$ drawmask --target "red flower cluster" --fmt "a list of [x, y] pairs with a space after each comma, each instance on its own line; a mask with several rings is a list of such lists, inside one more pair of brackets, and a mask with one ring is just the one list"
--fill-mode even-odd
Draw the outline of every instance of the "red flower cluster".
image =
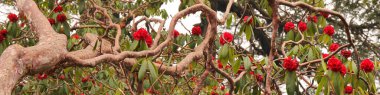
[[63, 11], [63, 9], [59, 4], [57, 7], [52, 10], [55, 12], [55, 13]]
[[26, 23], [24, 22], [20, 24], [20, 27], [24, 27]]
[[47, 74], [43, 73], [44, 74], [38, 74], [37, 79], [42, 80], [47, 78]]
[[312, 22], [317, 23], [318, 19], [317, 20], [317, 16], [311, 16], [311, 15], [307, 17], [308, 21], [314, 21]]
[[55, 20], [52, 18], [48, 18], [49, 23], [52, 25], [56, 24], [55, 23]]
[[7, 32], [7, 31], [8, 30], [4, 29], [0, 31], [0, 42], [1, 44], [3, 40], [5, 40]]
[[211, 91], [211, 95], [220, 95], [214, 91]]
[[351, 51], [347, 50], [341, 50], [341, 55], [345, 57], [346, 58], [350, 57], [351, 55]]
[[149, 46], [147, 47], [150, 47], [152, 43], [152, 38], [150, 34], [148, 33], [146, 29], [142, 28], [138, 29], [135, 33], [134, 31], [133, 38], [136, 40], [145, 40], [146, 44]]
[[225, 86], [223, 85], [219, 88], [222, 90], [226, 89], [225, 88]]
[[336, 51], [339, 47], [340, 45], [336, 43], [332, 43], [329, 48], [330, 53], [331, 52]]
[[9, 13], [7, 17], [9, 20], [9, 21], [14, 22], [16, 22], [18, 20], [18, 16], [16, 14], [10, 13]]
[[352, 94], [353, 90], [354, 89], [350, 86], [346, 86], [345, 89], [345, 93], [348, 94]]
[[219, 69], [223, 69], [223, 65], [219, 59], [217, 62], [218, 63], [218, 67]]
[[200, 26], [194, 26], [192, 29], [192, 35], [201, 35], [202, 31]]
[[65, 22], [67, 20], [67, 16], [66, 18], [65, 14], [61, 13], [63, 14], [58, 14], [56, 18], [57, 21], [60, 22]]
[[89, 81], [88, 80], [91, 78], [88, 76], [83, 78], [82, 78], [81, 82], [85, 83]]
[[251, 75], [255, 75], [254, 71], [250, 71], [249, 75], [250, 74]]
[[324, 18], [328, 18], [329, 17], [329, 13], [321, 12], [320, 13]]
[[374, 66], [373, 62], [369, 59], [368, 58], [364, 60], [363, 60], [360, 65], [360, 68], [367, 73], [370, 72], [372, 72], [374, 70]]
[[257, 75], [255, 77], [258, 82], [263, 82], [263, 76], [259, 74], [255, 74]]
[[333, 56], [334, 57], [332, 57], [328, 60], [328, 64], [327, 65], [329, 70], [331, 70], [335, 72], [339, 72], [343, 75], [345, 75], [347, 71], [345, 66], [344, 65], [340, 60]]
[[65, 76], [64, 75], [60, 75], [59, 78], [59, 79], [64, 80], [65, 78]]
[[[249, 19], [249, 16], [244, 16], [244, 22], [250, 24], [253, 22], [253, 17], [252, 17]], [[249, 20], [249, 21], [248, 21]]]
[[292, 22], [286, 22], [285, 26], [284, 27], [285, 32], [287, 32], [293, 29], [294, 29], [295, 26], [294, 25]]
[[332, 36], [333, 35], [335, 31], [333, 26], [331, 25], [329, 25], [325, 27], [323, 31], [324, 33], [330, 36]]
[[283, 62], [283, 66], [285, 69], [286, 70], [293, 71], [297, 70], [298, 66], [299, 65], [297, 60], [295, 59], [290, 58], [292, 57], [289, 57], [285, 58]]
[[181, 34], [176, 30], [174, 30], [172, 36], [173, 34], [174, 38], [176, 38]]
[[307, 24], [302, 21], [301, 20], [298, 24], [298, 29], [302, 32], [306, 31], [307, 29]]
[[157, 94], [160, 93], [152, 88], [148, 88], [146, 91], [151, 94]]
[[342, 64], [341, 67], [340, 73], [343, 75], [345, 75], [347, 71], [346, 67], [344, 67], [346, 66]]
[[231, 42], [232, 42], [234, 38], [232, 34], [228, 32], [224, 32], [224, 34], [223, 32], [219, 39], [220, 44], [223, 45], [226, 43]]
[[323, 53], [322, 56], [324, 58], [325, 58], [330, 55], [328, 54]]
[[77, 34], [73, 34], [71, 37], [71, 38], [78, 39], [81, 37]]
[[240, 74], [243, 70], [244, 72], [245, 67], [244, 66], [240, 66], [238, 70], [237, 74]]

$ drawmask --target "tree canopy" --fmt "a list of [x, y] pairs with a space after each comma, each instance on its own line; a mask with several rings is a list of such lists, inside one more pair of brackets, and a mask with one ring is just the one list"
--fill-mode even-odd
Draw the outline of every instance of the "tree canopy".
[[[174, 0], [14, 0], [4, 0], [1, 4], [14, 7], [18, 13], [5, 13], [8, 19], [0, 23], [0, 80], [0, 94], [8, 95], [13, 94], [19, 94], [96, 95], [138, 95], [142, 94], [175, 95], [180, 94], [243, 95], [248, 94], [257, 95], [284, 94], [291, 95], [310, 94], [339, 95], [348, 94], [359, 95], [378, 94], [379, 80], [380, 33], [380, 1], [376, 0], [180, 0], [178, 11], [175, 15], [169, 15], [167, 10], [161, 8]], [[184, 26], [182, 20], [197, 12], [201, 13], [198, 18], [200, 22], [191, 26]], [[186, 31], [177, 31], [179, 25], [191, 28]]]

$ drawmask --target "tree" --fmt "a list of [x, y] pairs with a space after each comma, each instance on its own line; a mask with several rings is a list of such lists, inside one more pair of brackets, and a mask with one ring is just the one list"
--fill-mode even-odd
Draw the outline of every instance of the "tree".
[[[214, 95], [223, 94], [229, 95], [236, 94], [279, 94], [286, 93], [291, 95], [306, 94], [377, 94], [377, 86], [375, 81], [378, 77], [378, 43], [368, 37], [377, 37], [378, 33], [372, 33], [368, 31], [378, 31], [379, 25], [377, 16], [380, 12], [376, 9], [372, 10], [367, 6], [374, 6], [379, 5], [379, 1], [374, 0], [353, 2], [349, 1], [334, 1], [336, 11], [326, 9], [324, 0], [287, 1], [283, 0], [228, 0], [181, 0], [179, 12], [173, 16], [168, 29], [164, 29], [165, 20], [169, 15], [159, 7], [172, 0], [87, 0], [47, 0], [18, 0], [3, 2], [6, 4], [17, 7], [19, 14], [8, 13], [8, 22], [2, 23], [0, 34], [0, 79], [4, 80], [0, 85], [0, 94], [109, 94], [113, 95], [128, 94], [210, 94]], [[202, 12], [200, 18], [201, 22], [188, 30], [189, 34], [182, 34], [174, 29], [180, 19], [198, 11]], [[355, 18], [361, 16], [367, 20], [366, 22], [355, 24]], [[221, 19], [217, 19], [217, 11], [224, 12]], [[161, 25], [156, 29], [151, 26], [152, 22]], [[80, 22], [71, 25], [71, 19], [76, 19]], [[349, 12], [350, 10], [366, 12], [359, 15], [355, 12]], [[145, 20], [145, 27], [136, 26]], [[349, 24], [347, 14], [353, 15]], [[234, 29], [234, 31], [217, 31], [223, 29]], [[151, 18], [154, 16], [160, 16], [163, 18]], [[355, 8], [362, 5], [363, 8]], [[281, 88], [281, 84], [287, 87]], [[246, 48], [244, 44], [250, 45]]]

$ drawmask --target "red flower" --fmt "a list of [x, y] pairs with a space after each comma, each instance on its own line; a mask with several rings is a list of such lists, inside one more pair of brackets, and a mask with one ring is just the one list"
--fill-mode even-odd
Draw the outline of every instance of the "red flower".
[[213, 86], [213, 90], [217, 90], [218, 87], [217, 86]]
[[224, 95], [230, 95], [229, 92], [225, 92], [227, 93]]
[[322, 56], [324, 58], [328, 57], [330, 55], [328, 54], [323, 53]]
[[220, 61], [219, 59], [218, 62], [218, 67], [219, 69], [223, 69], [223, 65]]
[[295, 26], [294, 25], [292, 22], [286, 22], [285, 26], [284, 27], [285, 32], [287, 32], [293, 29], [294, 29]]
[[263, 80], [263, 79], [262, 75], [258, 74], [255, 75], [257, 76], [255, 76], [257, 81], [260, 82], [264, 81]]
[[49, 18], [48, 20], [51, 25], [54, 25], [55, 24], [55, 20], [53, 18]]
[[79, 94], [82, 95], [86, 95], [83, 93]]
[[346, 74], [347, 70], [345, 66], [345, 65], [342, 64], [341, 67], [340, 73], [344, 76]]
[[232, 42], [234, 38], [232, 34], [228, 32], [226, 32], [222, 33], [222, 35], [220, 37], [219, 41], [221, 45], [224, 45], [226, 42], [226, 40], [228, 44], [228, 42]]
[[197, 78], [198, 77], [194, 76], [190, 78], [191, 81], [196, 82]]
[[335, 43], [332, 43], [329, 48], [329, 51], [332, 52], [336, 51], [339, 47], [339, 44]]
[[0, 43], [4, 42], [2, 41], [6, 39], [5, 38], [3, 35], [0, 35]]
[[250, 71], [250, 75], [255, 75], [254, 71]]
[[82, 78], [81, 82], [86, 83], [88, 81], [90, 77], [88, 76], [83, 78]]
[[180, 33], [176, 30], [174, 30], [172, 36], [173, 34], [174, 38], [178, 37]]
[[220, 95], [214, 91], [211, 91], [211, 95]]
[[351, 55], [351, 51], [347, 50], [341, 50], [341, 55], [345, 57], [346, 58], [350, 57]]
[[151, 94], [155, 94], [155, 93], [154, 89], [150, 88], [149, 87], [146, 91]]
[[56, 18], [57, 21], [60, 22], [65, 22], [67, 20], [67, 16], [66, 18], [65, 14], [61, 13], [63, 14], [58, 14]]
[[60, 79], [62, 80], [66, 78], [65, 77], [64, 75], [60, 75], [59, 78]]
[[7, 33], [7, 31], [8, 30], [4, 29], [0, 31], [0, 35], [6, 35]]
[[348, 94], [352, 94], [353, 90], [354, 89], [350, 86], [346, 86], [345, 89], [345, 93]]
[[225, 86], [223, 85], [219, 88], [222, 90], [226, 89], [225, 88]]
[[317, 23], [317, 16], [309, 16], [307, 17], [308, 21], [314, 21], [312, 22]]
[[307, 24], [302, 21], [301, 20], [298, 24], [298, 29], [302, 32], [306, 31], [307, 29]]
[[238, 71], [237, 74], [239, 74], [246, 68], [244, 66], [240, 66]]
[[285, 58], [283, 62], [283, 66], [286, 70], [293, 71], [297, 70], [298, 66], [298, 61], [295, 59], [290, 58], [292, 57], [289, 57]]
[[25, 26], [25, 22], [24, 22], [20, 24], [20, 27], [24, 27]]
[[192, 29], [192, 35], [201, 35], [202, 31], [200, 26], [194, 26]]
[[47, 78], [47, 74], [43, 73], [44, 74], [38, 74], [37, 78], [40, 80], [46, 79]]
[[147, 32], [148, 31], [143, 28], [141, 28], [139, 29], [135, 32], [134, 31], [133, 38], [136, 40], [145, 40], [146, 44], [149, 46], [147, 47], [150, 47], [153, 41], [152, 42], [152, 38], [151, 35]]
[[328, 61], [328, 65], [327, 63], [328, 69], [329, 69], [335, 72], [340, 72], [340, 71], [342, 67], [341, 64], [342, 66], [342, 62], [338, 59], [334, 57], [331, 57]]
[[227, 64], [225, 68], [226, 69], [232, 68], [231, 67], [231, 66]]
[[[244, 16], [244, 22], [250, 24], [253, 22], [253, 17], [249, 18], [251, 19], [248, 18], [251, 16]], [[248, 20], [249, 19], [249, 22]]]
[[55, 8], [54, 8], [53, 12], [54, 10], [55, 13], [60, 12], [64, 9], [59, 5]]
[[335, 31], [333, 26], [329, 25], [325, 27], [323, 31], [324, 33], [330, 36], [332, 36], [333, 35]]
[[71, 38], [78, 39], [81, 37], [77, 34], [73, 34], [71, 37]]
[[321, 12], [320, 13], [324, 18], [328, 18], [329, 17], [329, 13]]
[[18, 16], [16, 14], [10, 13], [9, 13], [7, 17], [8, 17], [9, 21], [14, 22], [16, 22], [18, 20]]
[[145, 41], [148, 46], [148, 47], [152, 47], [151, 46], [153, 42], [153, 40], [151, 36], [150, 35], [146, 37], [145, 40]]
[[370, 72], [372, 72], [374, 70], [374, 66], [373, 62], [369, 59], [368, 58], [364, 60], [363, 60], [360, 65], [360, 68], [367, 73]]

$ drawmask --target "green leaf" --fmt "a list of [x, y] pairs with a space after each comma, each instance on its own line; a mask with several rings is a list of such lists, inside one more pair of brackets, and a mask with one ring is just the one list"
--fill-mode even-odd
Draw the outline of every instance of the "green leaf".
[[296, 93], [296, 88], [298, 87], [297, 84], [297, 77], [296, 72], [292, 71], [286, 71], [285, 78], [286, 82], [286, 86], [287, 94], [290, 95], [295, 95]]
[[69, 37], [70, 39], [70, 27], [68, 23], [66, 22], [64, 22], [63, 25], [64, 32], [68, 39]]
[[131, 45], [129, 49], [129, 50], [133, 50], [132, 51], [136, 49], [138, 47], [139, 43], [139, 41], [138, 40], [134, 40]]
[[310, 61], [314, 59], [315, 57], [313, 52], [313, 48], [312, 50], [313, 47], [310, 48], [308, 50], [308, 60]]
[[229, 48], [228, 45], [225, 44], [225, 46], [224, 44], [220, 50], [220, 54], [219, 52], [220, 56], [219, 54], [220, 58], [224, 58], [228, 57], [228, 55], [229, 49], [227, 48]]
[[158, 76], [158, 72], [154, 65], [155, 64], [150, 61], [148, 61], [148, 66], [149, 64], [148, 68], [149, 66], [149, 71], [153, 80], [155, 81], [156, 80]]
[[[82, 14], [85, 9], [86, 6], [85, 3], [86, 0], [78, 0], [78, 5], [79, 13]], [[54, 0], [50, 0], [52, 1]]]
[[227, 29], [230, 29], [231, 27], [232, 20], [233, 16], [232, 18], [233, 15], [230, 13], [228, 16], [228, 18], [226, 22], [227, 26]]
[[140, 40], [139, 43], [138, 47], [139, 45], [138, 50], [139, 51], [144, 50], [148, 50], [149, 48], [145, 41], [144, 40]]
[[233, 73], [237, 73], [239, 69], [241, 64], [241, 60], [239, 58], [233, 65], [232, 63], [232, 67]]
[[248, 70], [249, 70], [252, 65], [250, 61], [249, 57], [244, 57], [243, 60], [245, 69]]
[[288, 30], [288, 32], [285, 39], [288, 40], [294, 40], [295, 34], [291, 29], [289, 32]]
[[341, 75], [340, 72], [332, 72], [331, 78], [332, 76], [334, 90], [336, 95], [340, 95], [343, 94], [343, 88], [344, 88], [342, 84], [345, 82], [341, 80], [343, 80]]
[[316, 93], [315, 95], [322, 95], [320, 93], [324, 85], [325, 87], [325, 85], [329, 86], [325, 83], [327, 83], [327, 77], [322, 77], [322, 79], [320, 83], [319, 83], [317, 88]]
[[148, 63], [147, 63], [145, 59], [144, 61], [143, 59], [142, 64], [138, 73], [138, 79], [141, 80], [144, 78], [147, 68]]
[[245, 31], [247, 41], [248, 39], [249, 41], [252, 35], [252, 29], [253, 31], [252, 26], [248, 25], [244, 28], [246, 28]]
[[93, 51], [95, 51], [97, 47], [99, 40], [96, 40], [95, 45], [93, 47]]

